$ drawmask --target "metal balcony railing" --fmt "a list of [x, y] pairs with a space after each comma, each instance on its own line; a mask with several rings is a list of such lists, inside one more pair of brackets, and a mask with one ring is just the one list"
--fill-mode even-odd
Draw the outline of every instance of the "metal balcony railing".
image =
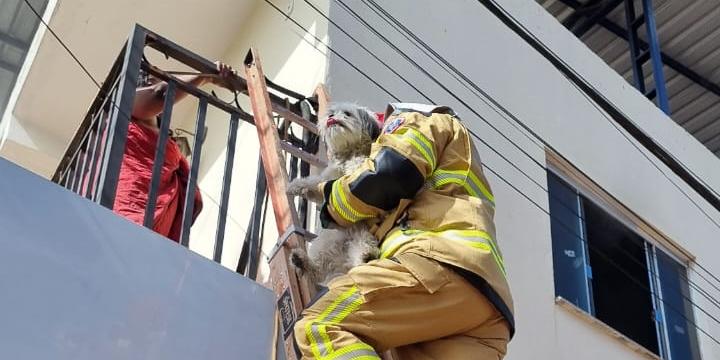
[[[173, 73], [154, 66], [147, 61], [144, 52], [149, 47], [203, 74], [217, 74], [216, 65], [212, 62], [139, 25], [135, 25], [133, 30], [65, 153], [52, 179], [56, 183], [111, 210], [115, 200], [121, 164], [123, 159], [136, 89], [141, 70], [167, 83], [164, 106], [159, 125], [159, 133], [145, 213], [144, 226], [152, 229], [162, 165], [164, 160], [174, 96], [177, 90], [183, 91], [198, 99], [198, 104], [194, 140], [192, 146], [189, 180], [185, 192], [185, 203], [181, 205], [183, 213], [180, 243], [187, 247], [189, 243], [190, 226], [192, 221], [194, 191], [197, 181], [205, 128], [205, 118], [209, 106], [225, 112], [229, 121], [226, 154], [215, 242], [214, 260], [219, 262], [221, 258], [235, 155], [235, 144], [239, 121], [254, 124], [253, 117], [238, 106], [228, 104], [215, 96], [177, 78]], [[317, 101], [282, 87], [266, 79], [267, 85], [274, 91], [270, 95], [273, 111], [287, 121], [278, 126], [286, 152], [295, 149], [299, 144], [310, 144], [316, 129], [313, 123], [316, 119], [308, 107], [317, 107]], [[294, 154], [288, 162], [291, 175], [307, 176], [312, 157], [305, 156], [298, 168], [298, 157], [303, 154]], [[243, 78], [235, 75], [230, 77], [228, 86], [237, 93], [247, 94], [247, 84]], [[288, 134], [289, 120], [303, 126], [305, 133], [301, 140]], [[307, 205], [301, 204], [300, 216], [304, 219], [304, 210]]]

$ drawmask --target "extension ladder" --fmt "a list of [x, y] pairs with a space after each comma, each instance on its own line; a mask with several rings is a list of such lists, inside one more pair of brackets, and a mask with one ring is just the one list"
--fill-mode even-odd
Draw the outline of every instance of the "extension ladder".
[[[273, 120], [273, 113], [276, 113], [286, 121], [296, 123], [311, 132], [317, 134], [317, 127], [307, 119], [292, 111], [273, 107], [260, 60], [256, 50], [251, 48], [244, 62], [248, 96], [250, 100], [259, 140], [262, 162], [267, 181], [268, 191], [274, 211], [279, 237], [276, 247], [269, 256], [269, 285], [276, 294], [281, 334], [288, 359], [296, 359], [293, 343], [292, 332], [293, 326], [304, 306], [308, 304], [314, 295], [314, 286], [294, 272], [289, 263], [290, 249], [297, 247], [303, 247], [311, 234], [304, 229], [300, 223], [293, 199], [286, 194], [289, 176], [286, 170], [286, 162], [283, 153], [287, 153], [317, 167], [324, 167], [323, 160], [282, 140], [277, 126]], [[319, 85], [315, 93], [318, 105], [317, 114], [324, 113], [328, 102], [328, 96], [323, 86]]]

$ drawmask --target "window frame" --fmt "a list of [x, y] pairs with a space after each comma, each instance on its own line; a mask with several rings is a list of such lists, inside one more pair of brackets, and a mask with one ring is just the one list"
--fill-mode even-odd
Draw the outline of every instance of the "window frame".
[[611, 215], [629, 229], [655, 246], [657, 246], [676, 261], [689, 268], [696, 258], [692, 253], [653, 226], [647, 221], [624, 205], [609, 193], [564, 159], [551, 151], [546, 151], [547, 169], [574, 188], [580, 194]]
[[[581, 204], [583, 198], [591, 202], [628, 229], [643, 239], [644, 243], [648, 277], [651, 291], [650, 295], [656, 319], [656, 328], [659, 354], [654, 353], [596, 317], [593, 302], [592, 287], [589, 293], [590, 312], [578, 307], [558, 295], [561, 301], [555, 301], [564, 307], [572, 307], [592, 318], [593, 322], [598, 322], [624, 340], [633, 343], [631, 347], [644, 353], [651, 354], [662, 359], [670, 359], [670, 338], [668, 332], [668, 325], [663, 298], [658, 257], [658, 249], [685, 269], [686, 278], [689, 286], [689, 270], [696, 258], [688, 250], [675, 242], [636, 213], [629, 209], [613, 196], [562, 157], [550, 150], [546, 150], [547, 170], [573, 189], [577, 195]], [[585, 227], [584, 223], [582, 240], [585, 251], [589, 252]], [[695, 302], [691, 287], [687, 297], [690, 302]], [[699, 351], [699, 341], [698, 334], [695, 330], [693, 335]], [[693, 322], [697, 317], [694, 307], [691, 311]], [[580, 206], [580, 210], [584, 216], [585, 210]], [[592, 269], [592, 263], [585, 264]]]

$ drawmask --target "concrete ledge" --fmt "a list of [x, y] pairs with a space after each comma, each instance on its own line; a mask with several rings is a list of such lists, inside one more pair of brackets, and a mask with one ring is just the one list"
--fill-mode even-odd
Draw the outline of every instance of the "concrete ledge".
[[566, 310], [580, 318], [587, 323], [595, 327], [600, 329], [604, 332], [617, 340], [625, 346], [637, 353], [649, 359], [662, 360], [660, 357], [608, 325], [579, 308], [575, 305], [562, 297], [558, 296], [555, 300], [555, 303], [561, 308]]

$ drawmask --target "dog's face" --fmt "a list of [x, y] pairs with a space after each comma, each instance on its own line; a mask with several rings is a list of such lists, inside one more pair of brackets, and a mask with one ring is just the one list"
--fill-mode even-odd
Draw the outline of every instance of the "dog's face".
[[373, 141], [380, 135], [380, 128], [373, 112], [366, 108], [350, 103], [335, 103], [330, 105], [326, 115], [320, 119], [318, 126], [321, 137], [327, 146], [329, 151], [333, 153], [337, 153], [354, 148], [360, 147]]

